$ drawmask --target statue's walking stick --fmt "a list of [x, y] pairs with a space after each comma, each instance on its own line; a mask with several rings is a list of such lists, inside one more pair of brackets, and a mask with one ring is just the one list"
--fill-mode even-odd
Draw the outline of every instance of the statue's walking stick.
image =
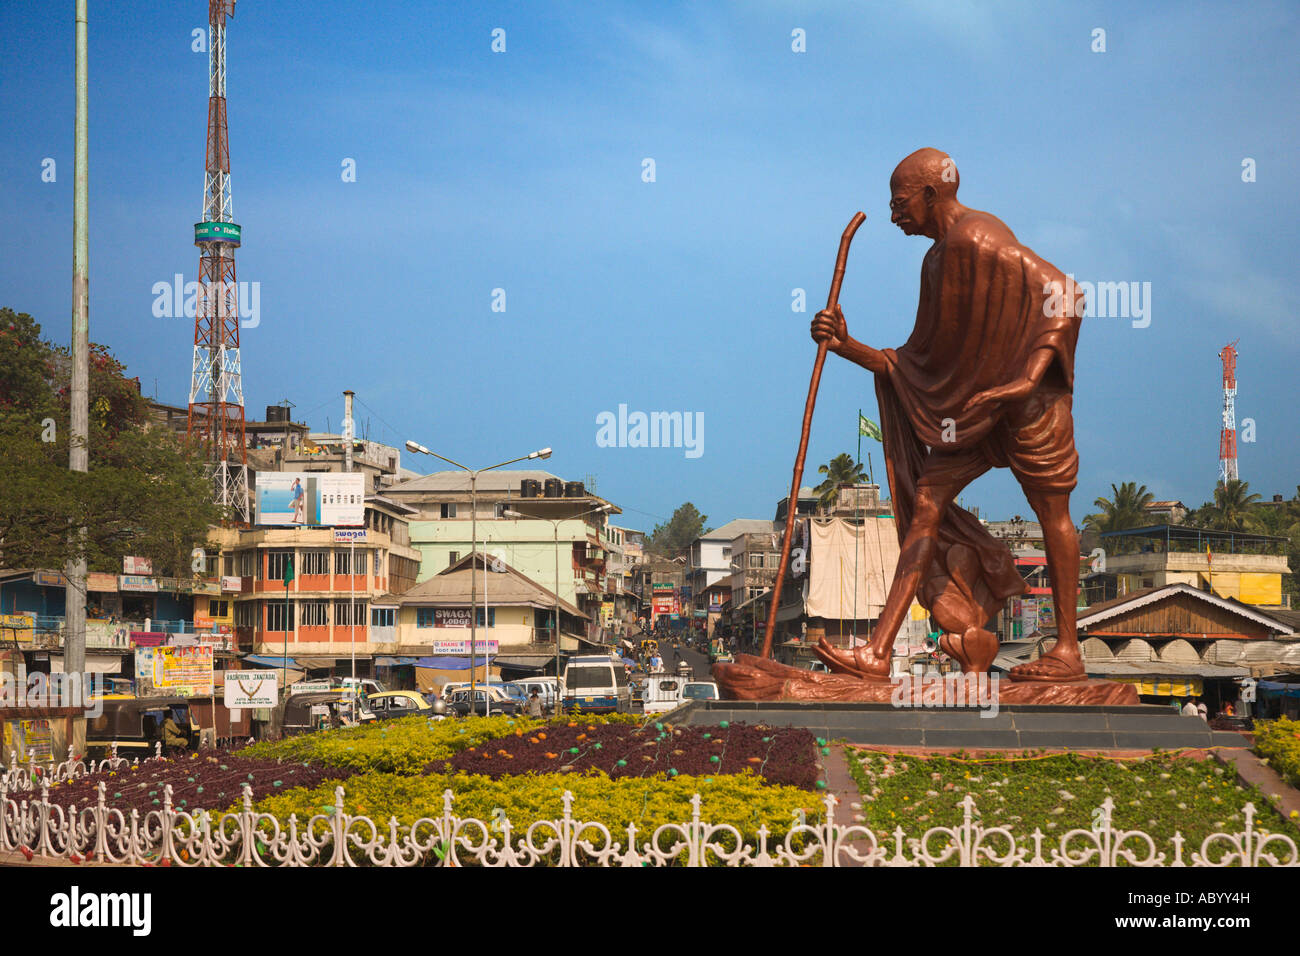
[[[784, 578], [788, 567], [792, 538], [792, 532], [797, 516], [798, 495], [802, 479], [813, 414], [822, 371], [828, 349], [827, 341], [819, 343], [804, 412], [800, 442], [794, 467], [791, 491], [787, 504], [786, 521], [783, 535], [780, 561], [771, 595], [771, 603], [766, 621], [764, 640], [760, 656], [765, 659], [771, 656], [773, 636]], [[859, 210], [842, 233], [836, 264], [826, 307], [829, 311], [837, 304], [851, 242], [858, 228], [865, 221], [866, 215]]]

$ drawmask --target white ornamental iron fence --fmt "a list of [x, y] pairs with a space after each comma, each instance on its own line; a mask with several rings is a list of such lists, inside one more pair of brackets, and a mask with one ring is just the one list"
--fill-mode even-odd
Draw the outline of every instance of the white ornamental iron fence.
[[174, 808], [171, 785], [164, 786], [161, 810], [126, 812], [108, 805], [105, 782], [98, 783], [95, 804], [64, 806], [49, 800], [52, 784], [133, 764], [115, 754], [98, 763], [74, 760], [71, 751], [66, 762], [38, 769], [33, 761], [0, 773], [0, 852], [35, 857], [133, 865], [194, 866], [562, 866], [877, 866], [886, 867], [973, 866], [1298, 867], [1300, 858], [1296, 842], [1287, 835], [1256, 830], [1254, 804], [1245, 804], [1245, 829], [1235, 834], [1215, 832], [1190, 851], [1180, 831], [1169, 840], [1171, 855], [1144, 831], [1119, 829], [1112, 825], [1113, 801], [1108, 797], [1094, 813], [1094, 828], [1065, 831], [1053, 844], [1039, 828], [1026, 838], [1003, 827], [983, 827], [973, 796], [966, 795], [961, 825], [929, 828], [918, 839], [896, 826], [891, 840], [880, 840], [868, 826], [835, 823], [836, 796], [825, 795], [825, 821], [807, 824], [799, 811], [784, 839], [773, 842], [766, 824], [757, 830], [758, 845], [747, 844], [736, 827], [703, 822], [701, 796], [693, 795], [691, 821], [658, 826], [639, 844], [636, 824], [626, 826], [626, 843], [619, 843], [604, 823], [573, 819], [571, 792], [564, 792], [562, 818], [532, 822], [522, 833], [504, 816], [488, 821], [453, 814], [454, 792], [444, 791], [442, 814], [402, 826], [391, 816], [385, 825], [345, 811], [345, 788], [337, 785], [333, 806], [302, 823], [294, 813], [285, 825], [273, 815], [254, 811], [252, 787], [243, 784], [241, 810], [221, 813]]

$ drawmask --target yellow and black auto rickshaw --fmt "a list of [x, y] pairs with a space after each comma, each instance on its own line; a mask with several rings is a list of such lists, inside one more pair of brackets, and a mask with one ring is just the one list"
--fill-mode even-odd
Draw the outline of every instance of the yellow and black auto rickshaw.
[[188, 700], [183, 697], [148, 697], [120, 699], [107, 698], [102, 701], [102, 713], [87, 720], [87, 750], [92, 755], [106, 755], [116, 744], [118, 756], [128, 758], [153, 756], [159, 741], [166, 747], [165, 724], [170, 716], [179, 728], [183, 744], [174, 744], [167, 749], [198, 749], [199, 729], [193, 722]]

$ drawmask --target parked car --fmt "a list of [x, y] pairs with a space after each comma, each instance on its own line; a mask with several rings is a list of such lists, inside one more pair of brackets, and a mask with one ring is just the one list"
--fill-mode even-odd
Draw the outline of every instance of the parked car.
[[416, 715], [433, 709], [431, 704], [417, 691], [392, 691], [368, 695], [365, 699], [366, 705], [376, 719], [388, 719]]
[[683, 700], [716, 700], [720, 699], [719, 689], [716, 683], [709, 681], [690, 681], [683, 684], [682, 694]]
[[448, 705], [455, 716], [462, 717], [471, 715], [484, 716], [488, 714], [489, 696], [491, 697], [490, 706], [491, 713], [509, 716], [515, 716], [521, 712], [520, 706], [510, 699], [496, 686], [486, 686], [480, 685], [471, 691], [468, 687], [453, 691]]
[[563, 706], [566, 711], [579, 707], [585, 711], [625, 713], [631, 711], [631, 698], [630, 681], [620, 658], [593, 655], [572, 657], [566, 667], [564, 678]]
[[537, 692], [544, 711], [551, 712], [556, 708], [560, 693], [560, 684], [556, 677], [524, 678], [514, 682], [522, 688], [527, 698], [531, 698], [533, 691]]

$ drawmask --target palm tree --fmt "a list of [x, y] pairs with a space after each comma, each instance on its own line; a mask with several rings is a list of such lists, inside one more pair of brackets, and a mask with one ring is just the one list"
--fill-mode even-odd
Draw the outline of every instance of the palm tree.
[[825, 480], [814, 488], [814, 492], [819, 495], [819, 505], [823, 510], [828, 509], [833, 505], [837, 497], [840, 484], [858, 484], [864, 482], [863, 466], [846, 453], [840, 453], [827, 464], [819, 466], [818, 473], [827, 476]]
[[1084, 517], [1084, 528], [1091, 531], [1104, 532], [1124, 530], [1144, 526], [1149, 520], [1145, 507], [1154, 500], [1154, 495], [1146, 489], [1145, 485], [1138, 486], [1135, 482], [1123, 482], [1118, 487], [1112, 484], [1112, 499], [1100, 497], [1093, 502], [1100, 512]]
[[1256, 530], [1263, 524], [1255, 513], [1255, 504], [1261, 500], [1261, 495], [1249, 492], [1248, 483], [1237, 479], [1232, 479], [1226, 482], [1219, 482], [1214, 491], [1214, 501], [1200, 509], [1206, 527], [1217, 530], [1237, 531]]

